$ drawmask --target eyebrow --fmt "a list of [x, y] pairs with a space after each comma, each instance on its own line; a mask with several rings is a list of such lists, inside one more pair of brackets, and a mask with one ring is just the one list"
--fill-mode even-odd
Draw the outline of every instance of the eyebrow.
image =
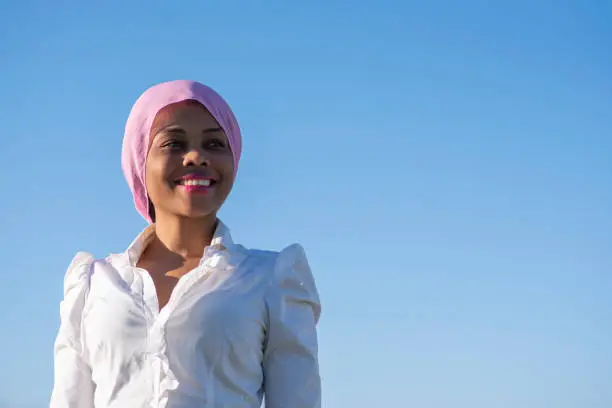
[[215, 127], [213, 128], [208, 128], [203, 130], [202, 133], [212, 133], [222, 131], [224, 130], [220, 127]]
[[[185, 134], [186, 132], [180, 126], [176, 125], [171, 125], [164, 128], [160, 129], [157, 133], [167, 132]], [[202, 131], [202, 134], [205, 134], [219, 132], [224, 130], [220, 127], [214, 127], [210, 128], [207, 128]]]

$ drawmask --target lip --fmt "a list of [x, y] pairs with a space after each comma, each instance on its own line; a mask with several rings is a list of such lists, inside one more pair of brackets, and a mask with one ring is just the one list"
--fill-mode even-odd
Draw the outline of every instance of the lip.
[[207, 180], [216, 181], [213, 177], [205, 175], [193, 173], [190, 173], [179, 178], [177, 181], [196, 180]]
[[[190, 173], [181, 177], [175, 181], [176, 186], [189, 193], [207, 193], [213, 188], [214, 188], [217, 181], [216, 179], [210, 176], [199, 174], [194, 173]], [[195, 184], [182, 184], [188, 181], [210, 181], [209, 185]]]

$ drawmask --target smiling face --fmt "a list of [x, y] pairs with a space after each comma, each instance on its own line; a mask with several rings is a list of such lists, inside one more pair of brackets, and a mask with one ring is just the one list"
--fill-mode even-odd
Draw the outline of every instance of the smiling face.
[[158, 112], [151, 128], [151, 142], [146, 164], [146, 188], [156, 215], [161, 214], [185, 217], [198, 217], [215, 216], [231, 190], [234, 179], [234, 166], [232, 153], [227, 137], [215, 119], [204, 106], [194, 101], [184, 101], [167, 106]]

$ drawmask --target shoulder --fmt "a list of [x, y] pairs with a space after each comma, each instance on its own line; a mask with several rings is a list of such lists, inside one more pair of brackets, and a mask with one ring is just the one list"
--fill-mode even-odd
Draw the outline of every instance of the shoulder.
[[87, 290], [93, 274], [97, 267], [113, 263], [114, 256], [110, 255], [105, 258], [96, 259], [91, 253], [82, 251], [77, 253], [72, 259], [64, 275], [64, 295], [76, 290], [79, 291]]
[[78, 252], [72, 259], [64, 275], [64, 293], [67, 294], [77, 289], [81, 289], [86, 286], [90, 277], [92, 266], [95, 260], [92, 254], [87, 252]]
[[248, 261], [260, 268], [266, 269], [270, 274], [270, 278], [281, 278], [285, 275], [290, 275], [294, 272], [307, 269], [310, 271], [305, 250], [299, 243], [294, 243], [279, 250], [249, 249], [242, 247], [246, 254]]
[[61, 321], [60, 330], [69, 340], [76, 347], [79, 343], [77, 340], [79, 336], [82, 316], [83, 311], [89, 289], [92, 266], [95, 261], [93, 256], [87, 252], [78, 252], [72, 259], [65, 272], [63, 286], [63, 297], [60, 303], [60, 315]]
[[275, 268], [281, 272], [289, 270], [300, 271], [310, 273], [310, 269], [305, 250], [299, 243], [293, 243], [277, 253]]
[[249, 255], [263, 266], [265, 264], [269, 279], [266, 297], [269, 307], [284, 309], [289, 304], [298, 304], [309, 305], [314, 309], [317, 320], [320, 312], [320, 300], [315, 280], [308, 261], [305, 249], [299, 243], [293, 243], [279, 251], [249, 250]]

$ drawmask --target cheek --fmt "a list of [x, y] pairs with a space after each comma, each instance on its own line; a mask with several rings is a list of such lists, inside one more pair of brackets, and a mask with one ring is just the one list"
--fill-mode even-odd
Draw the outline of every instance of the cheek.
[[164, 189], [167, 183], [167, 176], [170, 164], [166, 159], [159, 157], [152, 157], [148, 159], [146, 166], [146, 185], [149, 195], [154, 194], [160, 190]]
[[233, 186], [235, 177], [233, 163], [231, 160], [225, 162], [220, 166], [219, 171], [222, 175], [223, 183], [222, 182], [224, 194], [229, 193]]
[[216, 166], [219, 172], [221, 172], [225, 179], [233, 180], [234, 174], [234, 169], [233, 158], [231, 154], [218, 157], [217, 160]]

